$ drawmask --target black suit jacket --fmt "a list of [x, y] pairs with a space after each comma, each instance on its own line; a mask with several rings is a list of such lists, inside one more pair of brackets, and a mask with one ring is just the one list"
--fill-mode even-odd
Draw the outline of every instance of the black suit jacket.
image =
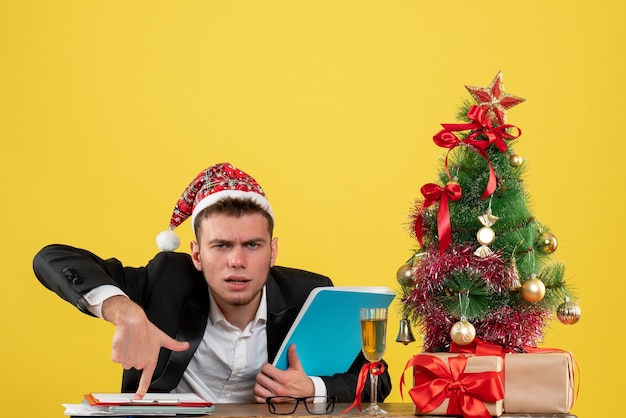
[[[177, 386], [201, 340], [208, 322], [209, 304], [208, 288], [202, 273], [196, 270], [188, 254], [164, 252], [158, 254], [144, 267], [135, 268], [125, 267], [116, 259], [104, 260], [88, 251], [63, 245], [52, 245], [44, 248], [35, 256], [33, 264], [35, 274], [42, 284], [86, 313], [83, 303], [83, 295], [98, 286], [108, 284], [118, 286], [134, 301], [143, 307], [149, 320], [171, 337], [181, 341], [189, 341], [191, 348], [179, 353], [162, 348], [149, 390], [153, 392], [168, 392]], [[267, 305], [267, 335], [268, 361], [272, 362], [284, 338], [311, 290], [316, 287], [333, 285], [331, 280], [324, 276], [302, 270], [276, 266], [271, 268], [266, 285]], [[339, 402], [353, 402], [359, 370], [366, 361], [360, 353], [348, 372], [330, 376], [320, 376], [325, 382], [329, 396], [336, 396]], [[141, 371], [133, 369], [124, 372], [122, 383], [122, 392], [134, 392], [138, 387]], [[386, 372], [378, 378], [378, 399], [382, 401], [391, 391], [390, 375]], [[362, 399], [369, 400], [369, 384], [366, 384]]]

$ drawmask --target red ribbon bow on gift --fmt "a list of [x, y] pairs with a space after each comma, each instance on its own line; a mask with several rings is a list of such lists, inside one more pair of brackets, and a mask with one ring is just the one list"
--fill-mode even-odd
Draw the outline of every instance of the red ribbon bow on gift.
[[[445, 399], [449, 399], [446, 415], [461, 415], [465, 418], [490, 418], [491, 414], [483, 403], [488, 402], [495, 402], [504, 399], [504, 389], [501, 372], [489, 372], [465, 373], [467, 358], [462, 354], [457, 357], [449, 357], [447, 366], [439, 357], [427, 355], [416, 355], [410, 359], [405, 368], [414, 367], [415, 371], [414, 376], [415, 386], [408, 392], [414, 403], [422, 413], [428, 413], [442, 404]], [[404, 382], [404, 372], [400, 386], [401, 395]]]
[[[521, 130], [515, 126], [508, 124], [496, 126], [492, 126], [491, 118], [487, 116], [487, 108], [474, 105], [467, 111], [467, 116], [471, 121], [470, 123], [458, 124], [441, 124], [444, 128], [433, 137], [434, 142], [439, 146], [448, 149], [445, 160], [445, 169], [449, 176], [448, 163], [448, 154], [457, 146], [463, 144], [469, 145], [488, 161], [490, 174], [486, 188], [480, 199], [484, 199], [492, 194], [495, 190], [497, 184], [494, 170], [490, 160], [485, 150], [493, 143], [502, 153], [506, 152], [507, 148], [506, 140], [510, 140], [518, 138], [521, 134]], [[466, 131], [467, 130], [473, 131], [464, 139], [459, 139], [454, 132]], [[513, 128], [517, 131], [515, 135], [506, 132], [508, 128]], [[482, 136], [487, 139], [478, 139]]]
[[361, 395], [363, 390], [369, 373], [376, 376], [381, 375], [385, 370], [385, 364], [381, 362], [374, 362], [370, 363], [367, 363], [363, 365], [359, 373], [357, 384], [356, 391], [355, 399], [352, 404], [340, 413], [345, 413], [357, 406], [360, 412], [362, 412], [361, 401]]
[[449, 208], [449, 200], [455, 201], [460, 199], [462, 195], [460, 186], [455, 182], [450, 182], [443, 188], [437, 184], [431, 183], [425, 184], [421, 189], [421, 193], [425, 197], [421, 207], [415, 218], [414, 231], [420, 245], [422, 245], [423, 229], [423, 220], [422, 213], [424, 209], [439, 201], [438, 216], [438, 233], [440, 245], [440, 254], [443, 254], [451, 242], [451, 230]]

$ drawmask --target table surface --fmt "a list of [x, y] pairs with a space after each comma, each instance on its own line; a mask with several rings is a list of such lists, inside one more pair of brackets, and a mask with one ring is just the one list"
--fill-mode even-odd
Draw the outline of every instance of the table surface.
[[[289, 418], [305, 418], [320, 417], [320, 415], [309, 415], [303, 405], [299, 405], [295, 413], [291, 415], [285, 416], [276, 415], [269, 413], [268, 408], [266, 404], [216, 404], [215, 412], [210, 415], [213, 417], [229, 417], [233, 418], [242, 417], [261, 417], [265, 418], [269, 417], [278, 418], [282, 417]], [[414, 407], [412, 403], [380, 403], [379, 405], [389, 413], [383, 417], [415, 417], [414, 411]], [[576, 418], [576, 415], [566, 414], [505, 414], [501, 417], [514, 417], [521, 418], [525, 417], [540, 418]], [[339, 403], [335, 405], [333, 414], [323, 416], [342, 418], [341, 417], [362, 415], [356, 407], [344, 415], [340, 413], [350, 405]], [[430, 415], [431, 418], [436, 418], [441, 416]], [[370, 404], [366, 403], [362, 407], [364, 408]]]

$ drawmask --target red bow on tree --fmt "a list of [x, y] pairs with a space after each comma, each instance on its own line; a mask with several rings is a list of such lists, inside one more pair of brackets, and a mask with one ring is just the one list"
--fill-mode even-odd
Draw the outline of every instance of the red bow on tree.
[[423, 229], [423, 219], [422, 214], [423, 210], [435, 203], [439, 201], [438, 216], [438, 234], [440, 245], [440, 254], [443, 254], [451, 242], [451, 230], [449, 208], [449, 200], [455, 201], [460, 199], [462, 195], [460, 186], [455, 182], [450, 182], [443, 188], [435, 183], [429, 183], [422, 186], [421, 190], [424, 200], [418, 213], [415, 217], [414, 230], [419, 243], [422, 245]]
[[[497, 184], [494, 170], [490, 160], [485, 150], [493, 143], [502, 153], [506, 152], [507, 148], [506, 140], [510, 140], [518, 138], [521, 134], [521, 130], [515, 126], [508, 124], [492, 126], [491, 118], [487, 116], [487, 106], [482, 107], [474, 105], [467, 111], [467, 116], [471, 121], [470, 123], [456, 124], [441, 124], [445, 128], [439, 132], [432, 138], [438, 146], [449, 149], [445, 159], [445, 169], [449, 176], [448, 163], [448, 154], [458, 145], [465, 144], [475, 149], [489, 164], [490, 173], [488, 183], [481, 199], [484, 199], [492, 194], [495, 190]], [[460, 140], [454, 133], [467, 130], [473, 131], [465, 138]], [[511, 134], [506, 130], [513, 127], [516, 131], [515, 135]], [[487, 139], [480, 139], [482, 137]]]

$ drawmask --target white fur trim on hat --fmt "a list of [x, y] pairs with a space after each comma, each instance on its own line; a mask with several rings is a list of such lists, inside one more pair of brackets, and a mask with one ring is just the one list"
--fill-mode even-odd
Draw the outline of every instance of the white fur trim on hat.
[[229, 197], [239, 199], [251, 199], [257, 203], [274, 219], [273, 212], [268, 200], [261, 195], [255, 192], [236, 190], [224, 190], [209, 195], [197, 203], [193, 210], [191, 217], [191, 224], [193, 228], [197, 214], [204, 209], [216, 203], [222, 198]]

